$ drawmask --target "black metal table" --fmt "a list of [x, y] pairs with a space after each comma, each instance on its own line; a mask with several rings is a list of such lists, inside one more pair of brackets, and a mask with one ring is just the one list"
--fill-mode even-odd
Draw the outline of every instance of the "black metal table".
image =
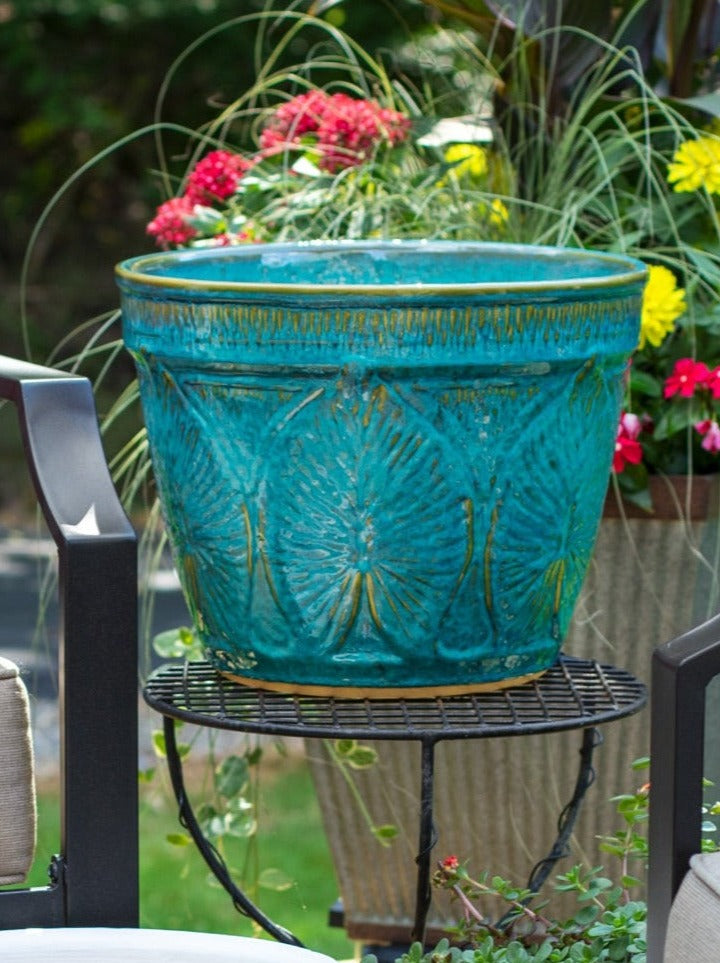
[[534, 867], [526, 888], [537, 891], [565, 850], [583, 798], [593, 780], [592, 755], [601, 738], [595, 726], [636, 713], [647, 701], [646, 687], [625, 670], [561, 655], [556, 664], [537, 680], [506, 689], [461, 696], [394, 700], [346, 699], [279, 694], [229, 681], [207, 663], [165, 664], [151, 674], [144, 690], [145, 701], [163, 716], [168, 765], [183, 822], [212, 871], [230, 895], [236, 907], [280, 941], [301, 945], [294, 935], [271, 920], [235, 885], [221, 857], [203, 835], [187, 797], [175, 736], [174, 719], [220, 729], [311, 738], [342, 738], [420, 741], [422, 752], [417, 890], [414, 938], [422, 941], [431, 897], [430, 855], [434, 845], [433, 810], [434, 747], [441, 740], [490, 738], [582, 729], [580, 766], [572, 798], [559, 816], [557, 839], [547, 856]]

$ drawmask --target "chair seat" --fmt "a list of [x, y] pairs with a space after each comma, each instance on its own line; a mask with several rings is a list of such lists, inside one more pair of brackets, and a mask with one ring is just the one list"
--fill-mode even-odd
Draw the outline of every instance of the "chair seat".
[[215, 963], [330, 963], [332, 958], [316, 952], [267, 940], [247, 937], [167, 930], [93, 928], [11, 930], [0, 932], [0, 959], [5, 963], [29, 963], [51, 958], [54, 963], [126, 963], [131, 960], [135, 963], [199, 963], [206, 960]]
[[690, 869], [684, 878], [673, 903], [669, 918], [665, 948], [664, 963], [679, 963], [686, 960], [695, 963], [717, 963], [720, 958], [720, 852], [695, 854], [690, 861]]

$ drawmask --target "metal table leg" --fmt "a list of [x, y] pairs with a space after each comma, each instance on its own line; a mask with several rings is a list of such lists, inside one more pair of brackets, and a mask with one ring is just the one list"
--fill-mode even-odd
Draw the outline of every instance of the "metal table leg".
[[416, 861], [418, 867], [415, 920], [412, 935], [412, 939], [424, 943], [425, 927], [432, 896], [430, 866], [431, 854], [437, 840], [437, 835], [433, 820], [434, 760], [434, 740], [423, 739], [421, 743], [421, 771], [420, 816], [418, 855]]

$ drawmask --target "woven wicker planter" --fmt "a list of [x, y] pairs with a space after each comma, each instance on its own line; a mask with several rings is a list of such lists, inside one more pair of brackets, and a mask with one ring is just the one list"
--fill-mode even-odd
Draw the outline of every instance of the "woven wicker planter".
[[[651, 517], [629, 508], [622, 518], [612, 495], [608, 499], [593, 559], [564, 648], [567, 653], [621, 666], [648, 682], [651, 650], [705, 618], [712, 604], [710, 573], [695, 551], [712, 560], [718, 535], [716, 521], [720, 489], [717, 476], [693, 479], [689, 522], [682, 516], [688, 494], [686, 479], [652, 480], [657, 513]], [[437, 857], [455, 853], [479, 872], [485, 869], [523, 884], [536, 861], [547, 853], [555, 838], [558, 815], [573, 793], [581, 734], [572, 732], [510, 739], [439, 744], [436, 751], [436, 789]], [[381, 761], [373, 770], [357, 773], [359, 787], [376, 823], [398, 824], [402, 834], [389, 849], [374, 844], [340, 774], [313, 742], [307, 748], [333, 853], [350, 936], [367, 941], [409, 939], [414, 911], [420, 757], [418, 743], [375, 743]], [[604, 727], [605, 744], [595, 752], [597, 779], [586, 800], [577, 824], [570, 857], [558, 865], [559, 872], [582, 860], [593, 866], [613, 859], [599, 852], [597, 836], [619, 829], [611, 796], [635, 789], [631, 761], [649, 752], [649, 715], [644, 712]], [[440, 929], [455, 913], [444, 894], [435, 894], [429, 921], [431, 929]], [[553, 898], [552, 908], [560, 915], [575, 908], [574, 900]]]

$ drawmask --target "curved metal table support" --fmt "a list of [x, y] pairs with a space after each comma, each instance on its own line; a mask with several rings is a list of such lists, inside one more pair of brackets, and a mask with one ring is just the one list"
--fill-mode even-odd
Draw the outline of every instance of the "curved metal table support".
[[166, 757], [174, 793], [179, 806], [179, 820], [182, 826], [187, 829], [206, 863], [218, 881], [230, 896], [235, 907], [242, 914], [249, 917], [278, 941], [298, 946], [304, 946], [290, 931], [269, 919], [234, 882], [222, 857], [203, 834], [189, 800], [184, 783], [181, 757], [179, 753], [175, 736], [175, 720], [169, 716], [163, 716]]
[[546, 856], [533, 868], [527, 887], [536, 893], [567, 848], [567, 844], [586, 792], [593, 780], [592, 753], [601, 740], [596, 726], [640, 711], [647, 701], [646, 687], [626, 671], [592, 661], [563, 657], [537, 681], [495, 692], [445, 698], [386, 701], [354, 700], [285, 695], [242, 686], [225, 678], [207, 663], [167, 664], [152, 673], [143, 692], [149, 705], [164, 716], [168, 762], [183, 825], [187, 827], [205, 859], [238, 908], [282, 942], [300, 943], [291, 933], [269, 920], [233, 883], [221, 858], [202, 835], [187, 797], [182, 777], [182, 766], [174, 736], [174, 719], [220, 729], [315, 738], [418, 740], [421, 744], [420, 824], [417, 862], [418, 868], [414, 938], [422, 942], [431, 898], [431, 856], [436, 836], [433, 818], [434, 748], [438, 741], [453, 739], [478, 739], [575, 729], [583, 729], [579, 771], [573, 795], [559, 817], [557, 839]]

